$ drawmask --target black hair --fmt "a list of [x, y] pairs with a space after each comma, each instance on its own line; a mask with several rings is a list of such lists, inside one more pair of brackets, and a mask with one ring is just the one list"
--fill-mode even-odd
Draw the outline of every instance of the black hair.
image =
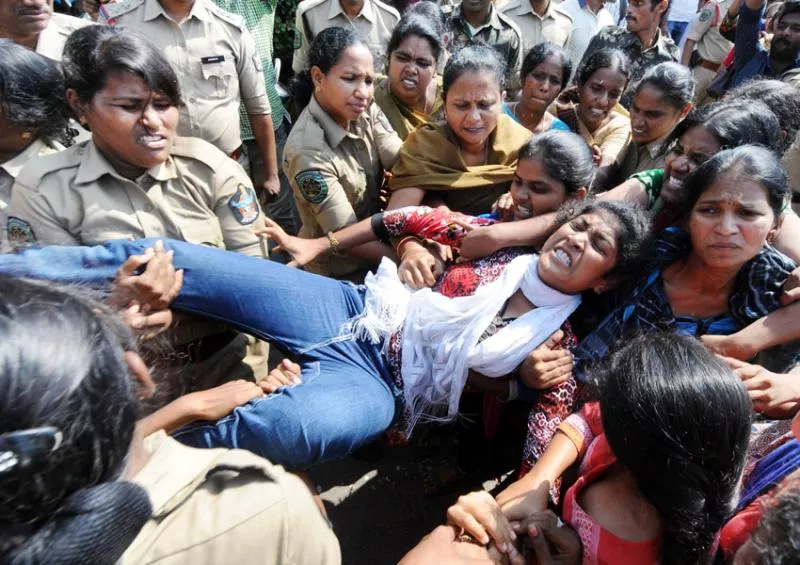
[[345, 50], [354, 45], [361, 44], [366, 46], [353, 29], [338, 27], [331, 27], [323, 30], [316, 36], [309, 47], [307, 67], [295, 76], [290, 87], [291, 92], [298, 111], [303, 109], [309, 102], [314, 90], [310, 69], [317, 66], [325, 75], [338, 63]]
[[[11, 448], [13, 434], [48, 427], [60, 433], [60, 442], [54, 450], [29, 448], [26, 460], [9, 467], [0, 467], [0, 563], [114, 563], [149, 518], [151, 510], [147, 494], [138, 486], [118, 481], [126, 463], [138, 414], [134, 386], [123, 352], [137, 347], [129, 329], [106, 307], [75, 290], [55, 287], [51, 284], [1, 276], [0, 281], [0, 413], [0, 452]], [[48, 344], [44, 355], [40, 344]]]
[[444, 32], [445, 20], [444, 15], [440, 7], [436, 3], [429, 0], [422, 0], [410, 6], [406, 11], [404, 16], [415, 15], [428, 19], [429, 23], [435, 26], [440, 37]]
[[56, 63], [8, 39], [0, 39], [0, 60], [4, 61], [0, 67], [0, 110], [10, 126], [31, 133], [32, 137], [41, 139], [48, 143], [57, 142], [68, 143], [71, 139], [68, 122], [72, 113], [65, 97], [64, 79], [60, 68]]
[[540, 64], [550, 57], [554, 57], [558, 59], [562, 67], [562, 78], [561, 89], [563, 90], [567, 85], [572, 72], [572, 62], [565, 50], [561, 47], [549, 42], [543, 42], [537, 44], [528, 51], [523, 60], [520, 73], [521, 82], [524, 83], [528, 75]]
[[692, 110], [683, 121], [676, 126], [662, 147], [666, 153], [686, 132], [697, 126], [701, 126], [718, 141], [723, 150], [748, 144], [761, 145], [777, 151], [779, 143], [778, 137], [775, 133], [780, 127], [777, 117], [764, 103], [757, 101], [734, 100], [728, 101], [727, 99]]
[[643, 76], [632, 88], [634, 96], [647, 86], [653, 87], [661, 93], [662, 98], [677, 110], [683, 109], [686, 105], [692, 102], [694, 91], [694, 80], [691, 70], [686, 66], [673, 62], [663, 62], [647, 69]]
[[786, 479], [779, 487], [774, 497], [765, 504], [762, 517], [751, 538], [755, 554], [752, 556], [754, 565], [792, 565], [796, 563], [798, 554], [798, 540], [800, 540], [800, 475], [795, 474]]
[[399, 21], [395, 27], [390, 38], [387, 49], [387, 56], [391, 57], [391, 55], [408, 36], [416, 36], [426, 40], [430, 46], [434, 57], [434, 64], [438, 61], [442, 53], [443, 47], [441, 30], [437, 28], [435, 23], [420, 14], [410, 13], [406, 13]]
[[593, 180], [595, 169], [593, 162], [592, 153], [585, 141], [577, 134], [567, 131], [550, 130], [532, 137], [520, 150], [518, 157], [519, 161], [534, 157], [540, 159], [548, 175], [554, 179], [564, 184], [566, 194], [571, 195], [582, 187], [589, 188]]
[[129, 73], [142, 78], [153, 91], [161, 93], [175, 106], [182, 106], [181, 91], [176, 73], [162, 52], [144, 36], [132, 29], [107, 26], [87, 26], [77, 30], [70, 35], [65, 44], [62, 61], [66, 83], [66, 88], [75, 90], [80, 100], [87, 103], [91, 101], [97, 92], [104, 88], [110, 75], [117, 73]]
[[618, 49], [610, 48], [605, 48], [594, 52], [589, 56], [584, 58], [576, 73], [575, 82], [578, 86], [585, 84], [596, 71], [604, 69], [610, 69], [618, 71], [625, 77], [626, 83], [630, 79], [631, 73], [630, 62], [625, 53]]
[[774, 17], [775, 25], [779, 23], [785, 15], [796, 13], [800, 12], [800, 1], [794, 0], [788, 0], [785, 2], [783, 2], [780, 8]]
[[651, 230], [651, 219], [645, 210], [635, 203], [611, 200], [592, 200], [587, 199], [579, 201], [569, 201], [560, 208], [555, 223], [559, 227], [581, 215], [593, 213], [599, 213], [608, 215], [616, 221], [618, 229], [617, 238], [617, 263], [608, 274], [613, 275], [626, 275], [636, 272], [641, 267], [651, 250], [653, 241]]
[[778, 156], [773, 152], [761, 146], [745, 145], [739, 147], [725, 150], [715, 155], [696, 169], [686, 181], [685, 216], [687, 216], [704, 192], [710, 188], [721, 176], [732, 173], [745, 177], [763, 187], [767, 194], [767, 199], [777, 219], [780, 215], [790, 191], [787, 178]]
[[800, 89], [793, 85], [779, 80], [761, 79], [754, 79], [746, 82], [727, 93], [724, 100], [742, 100], [763, 102], [776, 116], [780, 124], [780, 128], [785, 134], [782, 138], [777, 149], [783, 154], [794, 141], [800, 128]]
[[743, 470], [750, 431], [751, 402], [740, 379], [697, 340], [679, 335], [651, 333], [629, 341], [609, 357], [603, 368], [592, 376], [598, 392], [603, 427], [609, 446], [621, 465], [631, 472], [640, 493], [658, 512], [662, 525], [661, 564], [666, 565], [706, 565], [710, 560], [716, 534], [733, 509], [739, 480]]
[[492, 75], [501, 92], [506, 88], [506, 64], [495, 50], [484, 45], [471, 45], [456, 51], [448, 61], [443, 72], [443, 98], [446, 99], [448, 91], [455, 81], [467, 72], [487, 72]]

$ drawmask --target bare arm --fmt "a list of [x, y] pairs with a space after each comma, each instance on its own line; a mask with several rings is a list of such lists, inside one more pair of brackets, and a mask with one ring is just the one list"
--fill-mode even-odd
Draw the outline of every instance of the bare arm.
[[644, 207], [648, 206], [648, 197], [643, 183], [634, 178], [630, 178], [610, 190], [597, 195], [597, 200], [617, 200], [621, 201], [634, 202]]
[[787, 213], [783, 214], [781, 224], [777, 231], [773, 244], [777, 249], [789, 257], [800, 265], [800, 218], [794, 213], [790, 211]]
[[681, 57], [681, 64], [688, 67], [690, 63], [690, 61], [694, 48], [696, 42], [693, 40], [687, 39], [684, 44], [683, 51]]
[[139, 421], [138, 425], [145, 436], [160, 430], [170, 433], [184, 425], [198, 420], [213, 421], [232, 413], [233, 409], [263, 395], [263, 391], [260, 386], [250, 381], [238, 380], [208, 390], [192, 393], [181, 397]]
[[264, 194], [271, 198], [277, 197], [280, 192], [280, 182], [278, 176], [278, 167], [276, 147], [276, 143], [272, 120], [269, 114], [249, 115], [252, 131], [263, 159], [265, 170], [263, 183], [262, 187]]
[[526, 519], [530, 514], [546, 510], [549, 490], [554, 482], [561, 477], [566, 470], [578, 460], [579, 453], [577, 447], [564, 433], [556, 432], [550, 444], [529, 473], [508, 487], [496, 497], [497, 501], [504, 513], [514, 526], [516, 531], [525, 531], [525, 525]]
[[386, 209], [391, 210], [408, 206], [416, 206], [421, 205], [426, 194], [426, 190], [419, 188], [403, 188], [392, 192], [391, 196]]

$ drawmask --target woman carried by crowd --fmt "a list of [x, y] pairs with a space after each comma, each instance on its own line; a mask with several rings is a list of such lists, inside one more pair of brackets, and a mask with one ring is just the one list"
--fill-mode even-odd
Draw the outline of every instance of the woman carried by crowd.
[[[564, 211], [560, 225], [538, 256], [525, 249], [505, 250], [476, 263], [449, 267], [436, 291], [424, 290], [415, 293], [402, 286], [390, 261], [383, 264], [375, 280], [384, 283], [357, 287], [273, 263], [254, 260], [201, 247], [168, 242], [167, 247], [174, 252], [175, 265], [184, 271], [184, 286], [172, 306], [180, 311], [200, 312], [277, 343], [301, 359], [301, 383], [244, 406], [217, 423], [180, 429], [175, 436], [192, 445], [226, 445], [250, 449], [294, 469], [302, 469], [320, 461], [342, 456], [386, 430], [395, 421], [397, 399], [408, 416], [408, 430], [421, 418], [454, 418], [458, 412], [458, 403], [469, 369], [494, 377], [507, 375], [522, 362], [527, 354], [560, 327], [580, 300], [576, 293], [599, 286], [614, 273], [623, 273], [636, 263], [647, 241], [648, 224], [636, 206], [607, 202], [577, 205]], [[129, 255], [139, 253], [148, 243], [114, 242], [103, 248], [31, 248], [9, 256], [0, 256], [0, 270], [39, 277], [100, 282], [113, 276], [113, 269]], [[389, 236], [404, 237], [407, 223], [399, 221], [402, 212], [388, 212], [378, 217]], [[436, 236], [442, 244], [452, 243], [467, 231], [463, 226]], [[491, 337], [483, 334], [499, 315], [512, 319]], [[448, 359], [446, 367], [433, 360]]]

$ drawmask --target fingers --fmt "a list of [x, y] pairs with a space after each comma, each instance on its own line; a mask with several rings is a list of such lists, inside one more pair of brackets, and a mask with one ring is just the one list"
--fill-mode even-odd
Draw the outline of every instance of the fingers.
[[457, 503], [449, 508], [447, 514], [449, 522], [463, 528], [480, 542], [486, 544], [492, 540], [501, 552], [513, 555], [516, 551], [514, 544], [516, 536], [510, 524], [503, 514], [494, 498], [485, 491], [480, 491], [459, 497]]
[[299, 376], [301, 373], [301, 366], [287, 358], [285, 358], [281, 361], [280, 366], [284, 372], [287, 372], [298, 377], [298, 383], [299, 381]]
[[133, 255], [128, 258], [119, 269], [117, 273], [118, 276], [134, 276], [136, 272], [144, 265], [148, 263], [154, 257], [154, 250], [151, 248], [147, 248], [143, 254], [139, 255]]
[[267, 376], [258, 384], [265, 393], [270, 394], [274, 392], [278, 389], [285, 386], [293, 386], [302, 383], [300, 376], [301, 372], [301, 367], [297, 364], [285, 358], [279, 365], [269, 372]]
[[784, 291], [780, 298], [780, 303], [783, 307], [800, 299], [800, 287], [796, 287], [789, 290], [784, 290]]
[[750, 364], [735, 358], [727, 356], [720, 354], [715, 355], [732, 370], [734, 371], [750, 366]]
[[172, 286], [169, 291], [170, 296], [169, 301], [170, 302], [176, 298], [181, 290], [184, 279], [184, 273], [183, 268], [175, 272], [175, 279]]
[[476, 229], [478, 226], [473, 225], [466, 220], [458, 216], [454, 216], [451, 220], [451, 223], [455, 224], [461, 227], [466, 234]]
[[564, 334], [563, 330], [559, 329], [548, 337], [546, 341], [544, 342], [543, 346], [549, 349], [555, 349], [564, 338]]
[[546, 538], [537, 525], [531, 524], [528, 529], [529, 537], [531, 541], [533, 552], [536, 558], [538, 565], [553, 565], [554, 561]]

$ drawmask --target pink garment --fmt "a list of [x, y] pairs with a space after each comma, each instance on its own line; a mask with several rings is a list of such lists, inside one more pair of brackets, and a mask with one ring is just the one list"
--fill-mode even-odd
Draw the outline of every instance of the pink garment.
[[583, 550], [582, 565], [657, 565], [660, 561], [661, 540], [658, 538], [642, 542], [633, 542], [621, 539], [595, 522], [593, 518], [581, 508], [576, 499], [583, 490], [601, 477], [616, 460], [603, 432], [598, 403], [587, 403], [580, 412], [572, 415], [566, 419], [559, 429], [567, 434], [574, 441], [579, 438], [581, 443], [576, 445], [581, 453], [585, 453], [580, 465], [578, 481], [565, 494], [562, 519], [577, 532], [581, 540]]

